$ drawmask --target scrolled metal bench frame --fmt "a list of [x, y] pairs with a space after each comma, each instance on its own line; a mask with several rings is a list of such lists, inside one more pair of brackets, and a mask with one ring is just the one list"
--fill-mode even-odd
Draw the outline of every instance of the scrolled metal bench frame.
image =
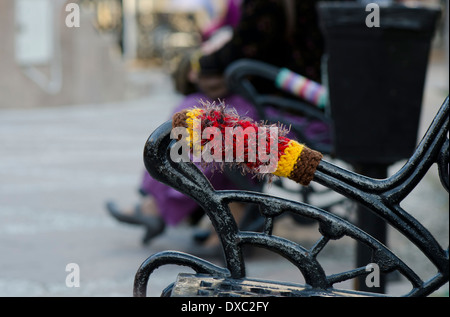
[[[197, 167], [192, 163], [175, 163], [169, 157], [170, 148], [176, 140], [170, 140], [171, 122], [166, 122], [153, 132], [146, 144], [144, 151], [144, 160], [146, 168], [154, 178], [184, 193], [194, 199], [206, 211], [222, 242], [226, 267], [221, 267], [202, 259], [185, 253], [174, 251], [165, 251], [154, 254], [144, 261], [135, 275], [134, 296], [146, 296], [148, 281], [153, 271], [162, 265], [173, 264], [190, 267], [197, 273], [206, 274], [219, 278], [234, 280], [245, 279], [246, 275], [243, 251], [243, 245], [252, 245], [268, 249], [279, 254], [294, 264], [303, 275], [305, 282], [305, 291], [297, 293], [298, 296], [323, 296], [336, 294], [335, 284], [367, 273], [364, 267], [357, 268], [328, 276], [316, 257], [328, 242], [346, 236], [363, 243], [372, 250], [374, 263], [378, 264], [381, 272], [389, 272], [398, 271], [411, 283], [412, 289], [403, 296], [427, 296], [447, 282], [449, 278], [449, 249], [443, 249], [430, 232], [416, 219], [400, 207], [400, 204], [417, 185], [433, 164], [437, 164], [442, 185], [449, 192], [449, 141], [448, 137], [449, 113], [448, 96], [413, 155], [399, 171], [387, 179], [377, 180], [346, 170], [326, 161], [321, 160], [313, 180], [369, 208], [416, 245], [437, 269], [437, 273], [425, 282], [415, 272], [384, 245], [354, 225], [336, 215], [314, 206], [254, 192], [226, 190], [215, 190]], [[309, 249], [286, 239], [272, 235], [274, 218], [287, 211], [317, 220], [321, 236], [316, 243]], [[229, 203], [235, 201], [258, 204], [261, 213], [265, 218], [264, 232], [248, 232], [240, 231], [228, 207]], [[162, 295], [170, 295], [172, 284]], [[360, 294], [355, 291], [346, 294]]]

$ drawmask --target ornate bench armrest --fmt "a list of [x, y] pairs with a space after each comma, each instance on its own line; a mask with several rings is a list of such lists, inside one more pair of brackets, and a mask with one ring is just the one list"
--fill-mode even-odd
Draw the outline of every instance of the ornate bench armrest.
[[[377, 180], [348, 171], [324, 160], [319, 161], [312, 180], [332, 189], [341, 194], [368, 207], [371, 211], [386, 221], [417, 246], [436, 268], [437, 272], [431, 279], [424, 281], [408, 266], [385, 246], [362, 230], [342, 218], [314, 206], [254, 192], [223, 190], [215, 190], [199, 169], [191, 162], [174, 162], [170, 157], [170, 153], [178, 141], [178, 136], [171, 136], [172, 122], [168, 121], [157, 129], [147, 141], [144, 152], [144, 163], [152, 177], [186, 194], [199, 203], [211, 220], [222, 242], [225, 257], [226, 269], [216, 270], [217, 274], [229, 273], [228, 278], [237, 279], [246, 277], [242, 249], [243, 245], [253, 245], [269, 249], [281, 255], [297, 266], [304, 278], [307, 287], [325, 290], [333, 289], [334, 284], [362, 275], [367, 274], [364, 267], [329, 275], [324, 270], [317, 257], [329, 241], [347, 237], [363, 243], [372, 250], [373, 260], [379, 267], [381, 272], [387, 273], [397, 271], [409, 280], [413, 288], [405, 296], [426, 296], [449, 281], [449, 249], [443, 249], [430, 232], [419, 222], [401, 207], [400, 203], [415, 187], [433, 164], [437, 164], [441, 181], [447, 192], [449, 187], [449, 142], [448, 138], [449, 110], [447, 98], [413, 155], [399, 171], [387, 179]], [[308, 249], [294, 242], [272, 235], [274, 218], [285, 212], [290, 212], [316, 220], [321, 236], [314, 246]], [[235, 201], [256, 204], [265, 219], [265, 226], [263, 232], [244, 232], [239, 230], [230, 212], [228, 204]]]

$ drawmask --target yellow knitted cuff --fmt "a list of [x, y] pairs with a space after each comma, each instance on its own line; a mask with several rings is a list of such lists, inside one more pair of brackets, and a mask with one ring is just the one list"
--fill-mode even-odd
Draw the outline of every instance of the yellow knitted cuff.
[[304, 146], [294, 140], [288, 142], [288, 146], [285, 150], [283, 155], [279, 158], [277, 169], [273, 174], [277, 176], [284, 177], [289, 177], [291, 174], [297, 161], [300, 156]]
[[201, 135], [197, 135], [199, 134], [194, 129], [194, 121], [198, 116], [202, 114], [202, 110], [197, 108], [193, 108], [195, 109], [192, 109], [186, 113], [187, 118], [186, 119], [187, 129], [189, 133], [189, 137], [187, 140], [192, 148], [193, 144], [198, 144], [197, 142], [201, 141]]

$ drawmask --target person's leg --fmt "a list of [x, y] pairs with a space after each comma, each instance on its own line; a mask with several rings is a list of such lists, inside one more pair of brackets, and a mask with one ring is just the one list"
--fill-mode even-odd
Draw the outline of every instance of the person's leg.
[[153, 238], [162, 233], [165, 228], [165, 223], [161, 217], [160, 217], [154, 201], [152, 197], [146, 196], [141, 199], [141, 202], [133, 208], [121, 209], [114, 201], [108, 201], [106, 204], [106, 208], [110, 214], [112, 216], [119, 221], [124, 223], [143, 226], [146, 230], [142, 241], [145, 245]]

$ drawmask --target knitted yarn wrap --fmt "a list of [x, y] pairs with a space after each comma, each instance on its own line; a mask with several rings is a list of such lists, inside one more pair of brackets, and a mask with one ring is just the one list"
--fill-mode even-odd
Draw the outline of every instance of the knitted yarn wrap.
[[[315, 151], [296, 141], [285, 137], [289, 130], [279, 125], [269, 125], [262, 122], [255, 122], [249, 118], [239, 116], [234, 108], [228, 107], [222, 102], [218, 104], [205, 102], [201, 102], [198, 106], [175, 113], [172, 119], [172, 128], [183, 127], [187, 129], [189, 149], [193, 150], [197, 140], [203, 152], [210, 141], [220, 142], [223, 146], [220, 152], [221, 156], [220, 164], [229, 164], [239, 167], [243, 174], [250, 173], [260, 177], [267, 175], [271, 178], [272, 176], [286, 177], [302, 185], [307, 186], [313, 178], [318, 164], [323, 157], [321, 153]], [[247, 134], [235, 135], [232, 144], [233, 148], [225, 148], [226, 142], [226, 133], [231, 129], [239, 128], [246, 131], [254, 131], [254, 134]], [[209, 127], [216, 128], [223, 140], [215, 140], [210, 136], [202, 139], [203, 131]], [[260, 172], [270, 164], [267, 156], [276, 162], [276, 166], [271, 173]], [[228, 162], [224, 158], [227, 152], [233, 151], [233, 162]], [[262, 152], [254, 150], [260, 146], [264, 148]], [[238, 155], [240, 149], [243, 153], [243, 157]], [[194, 122], [200, 125], [195, 129]], [[272, 132], [276, 129], [275, 133], [266, 133], [266, 131]], [[274, 154], [273, 145], [276, 150]], [[262, 158], [263, 153], [265, 158]]]

